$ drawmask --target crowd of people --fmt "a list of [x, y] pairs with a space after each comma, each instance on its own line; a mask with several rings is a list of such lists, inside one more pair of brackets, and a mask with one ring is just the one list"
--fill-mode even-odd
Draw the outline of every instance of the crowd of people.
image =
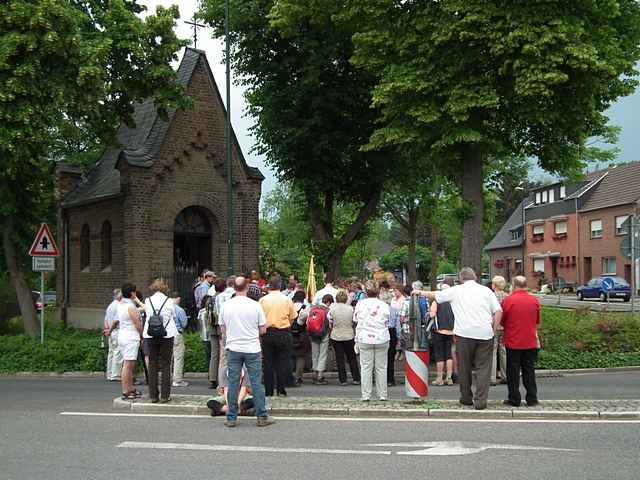
[[[412, 349], [408, 325], [411, 309], [419, 312], [421, 323], [430, 341], [436, 368], [435, 387], [459, 383], [461, 404], [486, 409], [490, 385], [502, 382], [508, 385], [507, 405], [521, 406], [519, 383], [522, 374], [528, 407], [538, 404], [534, 366], [539, 346], [537, 331], [540, 320], [538, 299], [527, 293], [525, 277], [514, 277], [512, 294], [505, 294], [506, 283], [503, 277], [494, 277], [491, 289], [479, 284], [472, 268], [462, 268], [458, 282], [446, 281], [438, 291], [426, 291], [420, 281], [403, 287], [386, 281], [335, 281], [331, 274], [325, 274], [325, 285], [311, 299], [293, 274], [285, 285], [277, 275], [263, 282], [258, 274], [217, 278], [212, 271], [205, 271], [195, 284], [193, 290], [198, 330], [205, 347], [209, 387], [217, 393], [208, 403], [212, 415], [226, 415], [225, 426], [235, 427], [238, 415], [256, 415], [259, 427], [274, 423], [266, 412], [266, 396], [287, 396], [287, 389], [301, 386], [307, 360], [310, 355], [313, 385], [327, 385], [326, 373], [330, 347], [334, 351], [339, 385], [359, 385], [363, 403], [372, 400], [374, 382], [378, 401], [388, 400], [388, 387], [395, 385], [394, 363], [408, 349]], [[123, 399], [134, 400], [143, 394], [135, 388], [134, 372], [138, 361], [144, 370], [151, 402], [170, 402], [171, 388], [188, 386], [183, 377], [185, 347], [183, 335], [188, 325], [187, 313], [180, 306], [181, 299], [178, 293], [170, 293], [166, 281], [157, 278], [149, 287], [150, 295], [145, 300], [133, 284], [126, 284], [116, 291], [105, 315], [105, 333], [109, 338], [109, 355], [107, 361], [107, 378], [121, 381]]]

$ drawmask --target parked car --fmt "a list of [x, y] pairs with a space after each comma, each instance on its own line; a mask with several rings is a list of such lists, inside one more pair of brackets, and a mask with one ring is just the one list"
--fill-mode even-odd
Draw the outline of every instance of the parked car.
[[44, 301], [39, 291], [34, 290], [32, 293], [32, 297], [34, 305], [37, 313], [41, 312], [43, 306], [50, 305], [56, 305], [57, 295], [55, 291], [48, 291], [44, 293]]
[[441, 290], [442, 284], [444, 283], [445, 279], [452, 279], [454, 283], [455, 284], [459, 283], [458, 277], [458, 273], [447, 273], [445, 274], [441, 274], [437, 276], [436, 281], [436, 286], [438, 290]]
[[[601, 277], [595, 277], [585, 284], [577, 288], [576, 294], [579, 301], [589, 298], [598, 298], [602, 301], [606, 301], [608, 297], [610, 299], [620, 298], [627, 302], [631, 299], [631, 288], [629, 284], [625, 279], [616, 276], [608, 277], [599, 276]], [[613, 282], [613, 288], [609, 289], [603, 288], [603, 281], [610, 278]]]

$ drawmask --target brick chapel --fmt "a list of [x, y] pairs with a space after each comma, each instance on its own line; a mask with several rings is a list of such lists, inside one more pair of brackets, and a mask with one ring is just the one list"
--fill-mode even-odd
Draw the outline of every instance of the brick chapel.
[[[60, 165], [56, 173], [56, 196], [58, 203], [58, 236], [61, 252], [57, 265], [57, 296], [61, 317], [70, 325], [87, 328], [100, 328], [112, 291], [126, 281], [132, 282], [146, 295], [147, 286], [156, 275], [168, 278], [171, 290], [180, 290], [186, 296], [198, 271], [207, 268], [224, 273], [227, 265], [226, 237], [227, 233], [225, 155], [225, 107], [204, 52], [187, 47], [177, 73], [179, 81], [193, 101], [193, 109], [169, 112], [168, 122], [159, 118], [151, 100], [135, 106], [135, 128], [121, 126], [117, 135], [119, 145], [106, 149], [97, 164], [84, 176], [76, 169]], [[234, 133], [232, 161], [235, 250], [235, 271], [246, 271], [258, 268], [258, 211], [263, 177], [259, 170], [247, 165]]]

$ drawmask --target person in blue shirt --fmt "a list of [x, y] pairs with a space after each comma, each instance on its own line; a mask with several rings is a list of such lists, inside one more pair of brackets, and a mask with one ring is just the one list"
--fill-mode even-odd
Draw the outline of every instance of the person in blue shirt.
[[186, 330], [188, 322], [188, 318], [186, 312], [180, 305], [181, 298], [179, 292], [173, 292], [171, 296], [174, 302], [176, 327], [178, 332], [174, 339], [173, 360], [173, 387], [185, 387], [190, 384], [183, 379], [183, 374], [185, 350], [185, 346], [183, 334]]

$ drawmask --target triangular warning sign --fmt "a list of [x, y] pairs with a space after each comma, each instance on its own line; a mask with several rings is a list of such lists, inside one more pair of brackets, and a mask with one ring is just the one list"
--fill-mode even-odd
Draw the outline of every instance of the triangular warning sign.
[[54, 239], [46, 223], [43, 223], [40, 228], [30, 249], [29, 254], [31, 256], [58, 256], [58, 250]]

